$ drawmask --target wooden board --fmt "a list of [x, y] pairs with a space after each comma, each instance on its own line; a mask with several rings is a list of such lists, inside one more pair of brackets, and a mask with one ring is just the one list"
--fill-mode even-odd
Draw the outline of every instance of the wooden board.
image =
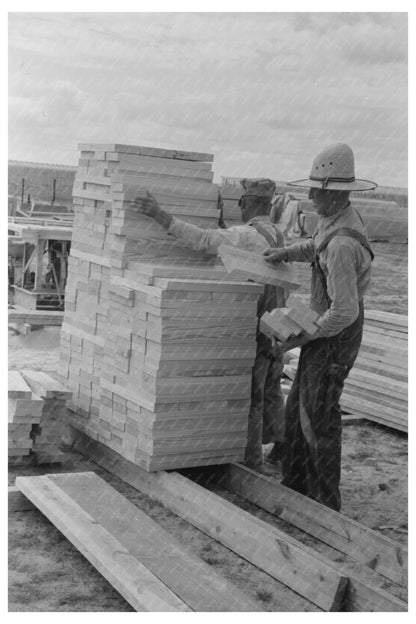
[[307, 547], [267, 524], [255, 522], [252, 516], [224, 500], [176, 473], [160, 473], [153, 475], [141, 471], [139, 467], [131, 465], [137, 479], [135, 485], [145, 493], [156, 498], [184, 519], [233, 550], [284, 584], [290, 587], [325, 610], [336, 610], [340, 606], [346, 586], [346, 579], [329, 562]]
[[260, 283], [295, 289], [299, 287], [301, 283], [294, 270], [285, 263], [281, 263], [277, 266], [270, 266], [261, 254], [244, 250], [228, 245], [223, 244], [218, 249], [218, 253], [222, 260], [227, 271], [232, 274]]
[[[126, 154], [134, 154], [153, 157], [167, 158], [183, 160], [213, 162], [213, 154], [159, 148], [118, 144], [94, 143], [79, 143], [78, 150], [82, 152], [89, 152], [94, 154], [106, 152]], [[114, 157], [115, 161], [118, 158]]]
[[[124, 459], [112, 450], [72, 429], [76, 448], [82, 453], [101, 466], [145, 494], [163, 500], [164, 505], [173, 508], [171, 504], [172, 497], [164, 495], [160, 488], [157, 475], [147, 473], [131, 462]], [[367, 583], [361, 581], [349, 573], [349, 580], [345, 596], [349, 603], [342, 608], [348, 610], [375, 611], [407, 611], [407, 605], [402, 601], [377, 588], [371, 586]], [[179, 510], [174, 512], [180, 514], [180, 493], [173, 499], [177, 501]]]
[[407, 573], [408, 551], [405, 547], [342, 514], [328, 508], [242, 465], [233, 464], [224, 468], [224, 472], [219, 479], [220, 484], [251, 502], [351, 557], [391, 580], [402, 585], [407, 581]]
[[23, 378], [19, 371], [9, 370], [8, 373], [8, 395], [9, 399], [32, 399], [32, 391]]
[[52, 398], [65, 400], [70, 398], [72, 396], [72, 392], [66, 389], [62, 384], [46, 373], [42, 371], [36, 371], [28, 369], [21, 369], [20, 373], [33, 392], [39, 396], [46, 399]]
[[136, 506], [130, 502], [116, 490], [92, 472], [50, 475], [50, 479], [101, 526], [116, 538], [129, 553], [142, 563], [163, 583], [194, 611], [204, 612], [221, 611], [255, 611], [259, 608], [236, 587], [219, 574], [210, 566], [195, 555]]
[[16, 477], [16, 486], [75, 546], [137, 611], [190, 611], [190, 609], [119, 542], [117, 538], [103, 527], [59, 487], [53, 476]]

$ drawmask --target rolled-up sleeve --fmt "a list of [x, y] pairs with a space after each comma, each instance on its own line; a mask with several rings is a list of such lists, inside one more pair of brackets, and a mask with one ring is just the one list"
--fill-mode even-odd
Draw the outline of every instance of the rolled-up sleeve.
[[195, 251], [201, 251], [211, 255], [216, 255], [219, 247], [223, 244], [229, 244], [237, 247], [241, 245], [240, 234], [238, 230], [233, 228], [223, 229], [203, 229], [175, 218], [173, 218], [167, 233], [169, 233]]
[[328, 250], [327, 263], [327, 286], [328, 294], [332, 302], [330, 308], [315, 322], [318, 326], [318, 334], [323, 337], [328, 337], [336, 335], [346, 327], [353, 323], [357, 317], [359, 312], [359, 301], [357, 285], [356, 256], [355, 258], [354, 250], [347, 246], [340, 245]]
[[293, 262], [313, 262], [315, 255], [315, 245], [313, 239], [307, 239], [307, 240], [291, 245], [285, 247], [288, 257], [288, 261]]

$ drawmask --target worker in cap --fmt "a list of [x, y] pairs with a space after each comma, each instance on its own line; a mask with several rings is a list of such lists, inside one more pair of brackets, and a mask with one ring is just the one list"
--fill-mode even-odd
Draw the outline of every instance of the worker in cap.
[[[156, 199], [150, 193], [135, 198], [134, 205], [138, 213], [152, 217], [162, 225], [173, 236], [191, 249], [206, 254], [216, 256], [219, 246], [225, 244], [261, 254], [267, 249], [283, 247], [284, 238], [277, 226], [270, 221], [269, 215], [275, 184], [272, 180], [263, 178], [241, 180], [242, 194], [238, 204], [241, 210], [242, 224], [226, 228], [204, 229], [188, 223], [170, 215], [160, 207]], [[262, 444], [274, 443], [271, 461], [277, 461], [284, 437], [284, 403], [280, 383], [283, 367], [282, 353], [273, 349], [271, 340], [258, 331], [256, 358], [252, 373], [251, 403], [248, 426], [248, 438], [245, 457], [246, 464], [257, 471], [267, 474], [274, 473], [272, 468], [264, 464]], [[258, 303], [258, 318], [266, 311], [285, 306], [285, 293], [284, 289], [266, 285]]]
[[319, 314], [315, 333], [288, 340], [279, 345], [283, 352], [297, 346], [301, 346], [298, 368], [286, 405], [285, 420], [285, 441], [283, 451], [283, 484], [336, 510], [340, 510], [341, 502], [339, 487], [341, 463], [341, 410], [339, 404], [344, 382], [356, 359], [362, 338], [364, 312], [363, 297], [369, 285], [373, 255], [362, 218], [350, 203], [350, 192], [374, 189], [377, 185], [371, 181], [356, 179], [353, 152], [347, 144], [337, 143], [328, 147], [318, 154], [313, 162], [309, 178], [292, 182], [291, 186], [310, 187], [309, 196], [319, 217], [317, 228], [311, 238], [282, 249], [270, 249], [265, 252], [266, 259], [271, 265], [284, 261], [308, 262], [312, 266], [310, 307]]

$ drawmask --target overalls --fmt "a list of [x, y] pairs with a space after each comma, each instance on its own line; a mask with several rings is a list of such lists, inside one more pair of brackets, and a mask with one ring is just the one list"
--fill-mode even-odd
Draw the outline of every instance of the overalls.
[[[341, 409], [339, 403], [345, 381], [359, 352], [363, 330], [364, 308], [361, 300], [357, 319], [335, 336], [314, 339], [302, 347], [296, 375], [286, 403], [285, 422], [286, 427], [282, 466], [283, 470], [283, 484], [335, 510], [339, 510], [341, 506], [341, 498], [339, 488], [341, 465]], [[373, 254], [367, 239], [358, 232], [344, 227], [331, 233], [323, 242], [317, 250], [315, 260], [312, 264], [311, 297], [311, 308], [319, 307], [325, 299], [328, 309], [331, 303], [327, 290], [325, 275], [319, 263], [319, 254], [333, 236], [340, 235], [352, 236], [368, 249], [373, 260]]]
[[[245, 464], [253, 466], [257, 466], [263, 463], [263, 456], [262, 445], [277, 441], [284, 442], [284, 401], [281, 386], [281, 378], [283, 371], [283, 357], [279, 354], [274, 354], [270, 340], [257, 329], [257, 346], [256, 357], [252, 372], [251, 402], [248, 423], [247, 445], [245, 455]], [[258, 319], [267, 311], [269, 312], [277, 307], [285, 307], [285, 292], [283, 288], [266, 285], [258, 303], [257, 312]], [[277, 240], [274, 240], [270, 233], [257, 222], [249, 224], [263, 236], [271, 247], [284, 247], [284, 236], [276, 229]]]

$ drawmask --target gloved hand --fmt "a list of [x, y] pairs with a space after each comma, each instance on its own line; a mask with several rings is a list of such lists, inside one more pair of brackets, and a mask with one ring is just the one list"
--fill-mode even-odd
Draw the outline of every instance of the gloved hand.
[[263, 252], [266, 261], [272, 264], [276, 264], [288, 261], [288, 256], [286, 248], [270, 248]]

